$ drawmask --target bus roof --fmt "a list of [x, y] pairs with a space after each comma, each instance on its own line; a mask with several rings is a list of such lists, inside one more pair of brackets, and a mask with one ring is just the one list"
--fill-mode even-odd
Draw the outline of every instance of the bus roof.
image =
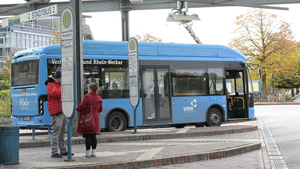
[[[155, 57], [170, 57], [174, 59], [176, 58], [192, 58], [190, 57], [210, 58], [216, 60], [223, 58], [222, 60], [227, 58], [231, 60], [246, 62], [245, 56], [238, 52], [228, 47], [220, 45], [191, 44], [164, 43], [144, 42], [139, 42], [139, 56], [143, 56], [148, 58]], [[128, 41], [103, 41], [87, 40], [83, 40], [83, 55], [101, 55], [128, 56]], [[52, 46], [49, 46], [29, 49], [17, 52], [14, 56], [14, 59], [25, 56], [29, 55], [50, 54], [61, 54], [61, 50], [60, 45], [56, 45]]]

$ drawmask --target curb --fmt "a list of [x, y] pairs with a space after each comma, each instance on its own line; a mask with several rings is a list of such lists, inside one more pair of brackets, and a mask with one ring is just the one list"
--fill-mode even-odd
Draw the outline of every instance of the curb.
[[[251, 119], [244, 119], [232, 120], [228, 120], [221, 123], [223, 124], [227, 124], [240, 123], [252, 121], [256, 121], [258, 119], [255, 117]], [[136, 128], [138, 129], [146, 129], [161, 128], [168, 128], [173, 126], [167, 125], [159, 125], [157, 126], [151, 126], [144, 127], [142, 126]], [[46, 135], [49, 133], [46, 130], [48, 129], [43, 129], [46, 131], [44, 132], [35, 132], [35, 135]], [[33, 134], [31, 133], [21, 133], [18, 135], [23, 136], [30, 136]], [[188, 124], [187, 126], [189, 126]], [[103, 132], [102, 130], [101, 132]]]
[[[67, 169], [122, 169], [128, 169], [130, 168], [137, 169], [149, 167], [154, 167], [168, 165], [179, 164], [191, 162], [207, 160], [228, 157], [236, 155], [237, 155], [255, 150], [261, 149], [261, 143], [259, 142], [255, 142], [257, 143], [252, 143], [241, 146], [229, 148], [217, 151], [206, 152], [198, 154], [193, 154], [178, 156], [156, 159], [147, 160], [135, 161], [128, 161], [113, 163], [101, 163], [85, 165], [64, 166], [60, 167], [60, 166], [54, 168]], [[48, 168], [44, 168], [47, 169], [55, 169], [52, 167]]]
[[258, 119], [255, 117], [251, 119], [241, 119], [233, 120], [231, 119], [224, 122], [221, 123], [223, 124], [227, 124], [240, 123], [254, 121], [256, 121]]
[[[217, 131], [201, 132], [180, 133], [162, 134], [147, 135], [131, 136], [113, 136], [97, 137], [97, 143], [105, 143], [118, 142], [129, 141], [146, 140], [163, 139], [180, 138], [191, 137], [208, 136], [223, 135], [228, 134], [239, 133], [257, 130], [259, 128], [256, 126], [250, 126], [248, 127], [244, 127], [236, 129], [230, 129]], [[19, 144], [19, 148], [24, 148], [45, 147], [49, 147], [50, 145], [50, 140], [43, 140], [38, 142], [34, 141], [27, 143], [21, 143]], [[86, 139], [82, 138], [75, 138], [73, 139], [72, 140], [72, 145], [80, 144], [84, 144]]]

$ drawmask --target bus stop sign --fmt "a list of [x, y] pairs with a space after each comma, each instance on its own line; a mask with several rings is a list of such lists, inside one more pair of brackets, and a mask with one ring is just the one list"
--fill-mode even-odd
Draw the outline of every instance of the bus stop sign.
[[61, 79], [62, 85], [61, 83], [62, 89], [62, 106], [63, 112], [66, 117], [70, 117], [73, 113], [74, 107], [74, 78], [75, 80], [74, 73], [74, 64], [75, 58], [74, 60], [75, 55], [74, 48], [75, 44], [74, 39], [75, 39], [74, 18], [74, 12], [72, 8], [70, 7], [66, 7], [63, 12], [61, 18], [61, 47], [62, 69], [62, 81]]
[[129, 90], [130, 102], [133, 107], [137, 106], [139, 103], [139, 63], [138, 48], [138, 44], [136, 39], [131, 37], [128, 43], [128, 52], [129, 70]]

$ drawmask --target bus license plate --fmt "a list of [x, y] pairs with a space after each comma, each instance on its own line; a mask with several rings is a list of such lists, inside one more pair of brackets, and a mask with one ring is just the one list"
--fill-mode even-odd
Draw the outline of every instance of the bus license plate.
[[26, 121], [30, 121], [31, 119], [31, 117], [29, 116], [23, 117], [23, 120]]

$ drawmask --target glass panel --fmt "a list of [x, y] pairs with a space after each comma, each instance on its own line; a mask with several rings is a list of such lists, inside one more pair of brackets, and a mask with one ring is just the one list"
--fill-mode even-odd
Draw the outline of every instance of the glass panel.
[[38, 47], [42, 46], [42, 42], [41, 44], [42, 41], [41, 36], [38, 36]]
[[212, 95], [224, 95], [226, 94], [224, 89], [225, 87], [225, 78], [224, 67], [224, 63], [222, 62], [207, 62], [208, 71], [209, 77], [209, 94]]
[[32, 61], [28, 61], [20, 62], [12, 64], [12, 77], [11, 82], [12, 80], [12, 86], [16, 86], [31, 85], [38, 84], [39, 62], [39, 60], [34, 60]]
[[228, 80], [230, 81], [226, 81], [226, 86], [228, 94], [229, 93], [233, 93], [234, 88], [232, 87], [233, 85], [232, 84], [232, 80]]
[[41, 38], [41, 46], [45, 46], [45, 37], [43, 35]]
[[33, 47], [37, 47], [38, 43], [37, 40], [37, 36], [35, 35], [33, 35]]
[[210, 68], [208, 69], [209, 77], [209, 91], [210, 95], [220, 95], [224, 94], [224, 89], [223, 91], [224, 86], [223, 84], [224, 78], [222, 77], [223, 73], [223, 69], [219, 68]]
[[49, 46], [49, 37], [45, 37], [45, 46]]
[[2, 36], [0, 39], [0, 47], [3, 47], [5, 45], [4, 42], [4, 38]]
[[6, 54], [5, 49], [0, 47], [0, 56], [6, 56]]
[[127, 69], [128, 61], [122, 60], [98, 60], [95, 59], [91, 60], [84, 60], [84, 92], [86, 95], [87, 91], [87, 87], [89, 83], [95, 83], [99, 86], [100, 90], [98, 94], [104, 99], [119, 98], [128, 98], [129, 96], [129, 89], [127, 84], [128, 78]]
[[48, 66], [48, 76], [52, 75], [53, 77], [55, 73], [57, 71], [55, 70], [61, 69], [61, 60], [59, 59], [49, 59], [47, 60]]
[[183, 61], [177, 62], [179, 61], [172, 61], [171, 64], [170, 70], [171, 74], [171, 82], [172, 92], [173, 96], [197, 96], [206, 95], [208, 94], [207, 83], [207, 75], [206, 62], [199, 62]]
[[157, 69], [157, 76], [158, 88], [158, 92], [159, 98], [158, 96], [159, 101], [159, 105], [160, 119], [170, 119], [170, 109], [169, 92], [169, 81], [168, 74], [169, 76], [168, 69]]
[[21, 33], [17, 33], [17, 44], [19, 51], [22, 47], [22, 34]]
[[13, 46], [17, 48], [17, 33], [13, 33]]
[[[94, 60], [89, 60], [83, 59], [84, 71], [83, 77], [84, 89], [84, 95], [88, 92], [87, 88], [90, 83], [96, 83], [99, 87], [99, 94], [103, 99], [118, 98], [129, 98], [129, 91], [127, 83], [128, 76], [127, 73], [128, 61], [122, 60], [100, 60], [92, 59]], [[61, 59], [48, 59], [48, 75], [54, 75], [55, 71], [61, 67]]]
[[[229, 94], [232, 93], [233, 95], [237, 95], [244, 94], [244, 84], [247, 85], [245, 80], [244, 79], [244, 74], [243, 72], [245, 71], [232, 71], [228, 70], [230, 71], [226, 71], [226, 75], [227, 83], [229, 83], [229, 81], [232, 85], [232, 90], [230, 90], [231, 87], [229, 86], [227, 90], [228, 90]], [[251, 85], [251, 89], [252, 91], [252, 87]]]
[[248, 85], [249, 93], [253, 93], [253, 88], [252, 83], [251, 76], [248, 69], [247, 68], [248, 80]]
[[29, 34], [26, 34], [26, 49], [30, 48], [29, 41]]
[[236, 95], [240, 95], [244, 94], [243, 78], [243, 73], [241, 72], [236, 72], [236, 77], [235, 75], [236, 79], [236, 85], [235, 83], [236, 87]]
[[176, 74], [173, 74], [172, 77], [172, 83], [173, 95], [175, 96], [179, 96], [198, 95], [206, 95], [207, 93], [206, 77], [205, 73], [205, 69], [176, 69]]
[[12, 46], [11, 41], [11, 39], [14, 37], [11, 37], [12, 35], [9, 31], [6, 36], [6, 44], [5, 42], [6, 46], [5, 44], [6, 47], [11, 47]]
[[144, 99], [144, 104], [145, 120], [147, 121], [151, 120], [156, 119], [155, 112], [155, 85], [154, 69], [143, 69], [143, 93], [147, 95]]

